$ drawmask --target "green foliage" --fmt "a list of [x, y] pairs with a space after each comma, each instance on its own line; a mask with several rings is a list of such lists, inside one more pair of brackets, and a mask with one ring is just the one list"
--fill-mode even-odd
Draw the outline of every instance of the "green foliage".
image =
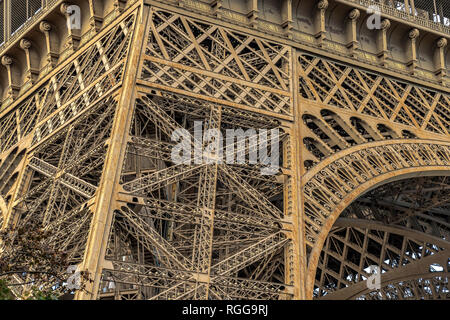
[[[58, 300], [58, 294], [50, 290], [41, 290], [36, 287], [32, 287], [30, 291], [25, 293], [21, 299], [28, 300]], [[6, 281], [0, 278], [0, 300], [15, 300], [17, 299], [9, 287]]]
[[28, 300], [58, 300], [58, 295], [53, 292], [50, 290], [39, 290], [38, 288], [34, 287], [31, 290], [30, 295], [25, 299]]
[[[11, 225], [4, 229], [0, 230], [0, 299], [41, 300], [55, 300], [73, 291], [65, 286], [71, 275], [67, 270], [74, 262], [69, 260], [67, 253], [58, 249], [54, 244], [57, 238], [53, 232], [44, 228], [39, 216], [28, 216], [12, 227]], [[85, 282], [93, 282], [87, 271], [80, 271], [80, 290], [85, 290]]]
[[[21, 225], [0, 230], [0, 242], [2, 245], [2, 250], [0, 250], [0, 279], [2, 283], [3, 296], [7, 299], [11, 299], [11, 294], [15, 298], [10, 289], [12, 284], [17, 287], [17, 299], [26, 300], [54, 300], [64, 293], [65, 288], [61, 284], [66, 280], [67, 274], [66, 270], [69, 264], [66, 253], [60, 251], [49, 245], [52, 240], [52, 234], [44, 230], [40, 221], [35, 219], [30, 218], [29, 220], [24, 220]], [[32, 287], [25, 290], [27, 284], [32, 284]]]
[[0, 279], [0, 300], [15, 300], [15, 297], [11, 290], [8, 286], [5, 280]]

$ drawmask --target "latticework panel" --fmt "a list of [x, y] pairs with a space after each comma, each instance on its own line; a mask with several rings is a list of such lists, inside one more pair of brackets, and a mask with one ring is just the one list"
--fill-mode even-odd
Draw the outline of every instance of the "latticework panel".
[[372, 119], [368, 119], [354, 114], [341, 114], [336, 110], [329, 110], [333, 108], [316, 106], [306, 109], [302, 117], [303, 123], [301, 128], [302, 134], [302, 140], [304, 147], [302, 154], [302, 161], [306, 172], [319, 163], [326, 160], [329, 157], [341, 151], [347, 150], [353, 147], [376, 141], [390, 140], [395, 139], [412, 139], [420, 137], [420, 133], [415, 134], [403, 127], [399, 128], [396, 125], [391, 127], [383, 123], [378, 123]]
[[[395, 230], [375, 229], [365, 226], [335, 226], [327, 239], [327, 233], [340, 214], [362, 193], [397, 176], [446, 171], [450, 166], [449, 126], [450, 99], [447, 93], [298, 51], [284, 39], [276, 39], [260, 31], [234, 27], [226, 22], [215, 24], [211, 18], [180, 8], [173, 11], [135, 2], [136, 12], [130, 15], [114, 11], [102, 27], [96, 19], [87, 44], [64, 52], [69, 56], [57, 66], [50, 66], [28, 93], [12, 98], [0, 115], [0, 219], [20, 224], [37, 217], [46, 229], [53, 233], [48, 246], [69, 252], [72, 260], [95, 274], [91, 292], [78, 294], [82, 297], [109, 299], [287, 299], [306, 295], [303, 280], [313, 273], [314, 263], [320, 265], [315, 281], [317, 297], [330, 296], [361, 282], [369, 264], [380, 264], [390, 271], [417, 261], [416, 257], [439, 256], [442, 250], [433, 243]], [[425, 281], [433, 288], [430, 297], [445, 295], [444, 280], [427, 273], [423, 278], [395, 279], [383, 284], [382, 297], [407, 296]], [[447, 224], [417, 216], [416, 225], [433, 229], [433, 236], [448, 237]], [[190, 141], [182, 146], [189, 150], [184, 162], [175, 161], [174, 153], [182, 137]], [[230, 141], [226, 140], [229, 131], [239, 131], [246, 141]], [[375, 294], [361, 290], [350, 297], [378, 298]], [[261, 130], [276, 140], [272, 145], [261, 142]], [[358, 219], [373, 220], [369, 210], [362, 210]], [[246, 160], [236, 163], [237, 156]]]
[[4, 153], [2, 158], [0, 158], [0, 209], [1, 211], [0, 218], [4, 219], [3, 218], [7, 213], [7, 208], [10, 201], [12, 197], [13, 191], [13, 187], [16, 183], [19, 177], [18, 168], [25, 158], [26, 150], [20, 150], [17, 148], [15, 148], [8, 153]]
[[157, 84], [162, 88], [172, 88], [206, 96], [210, 99], [219, 99], [230, 105], [240, 105], [281, 115], [288, 115], [292, 113], [291, 107], [290, 76], [290, 50], [288, 46], [266, 41], [248, 34], [239, 33], [216, 25], [209, 24], [173, 13], [155, 9], [151, 12], [148, 38], [141, 78], [145, 80]]
[[444, 170], [450, 165], [450, 150], [448, 144], [433, 143], [417, 140], [391, 140], [387, 143], [382, 142], [369, 144], [358, 150], [349, 149], [346, 153], [338, 155], [335, 159], [327, 164], [320, 164], [320, 170], [314, 175], [307, 174], [306, 184], [304, 185], [306, 234], [308, 246], [313, 247], [318, 235], [322, 231], [322, 227], [345, 198], [361, 185], [368, 181], [376, 179], [384, 175], [389, 176], [408, 168], [415, 168], [440, 167]]
[[357, 300], [450, 300], [449, 281], [449, 272], [440, 273], [437, 275], [430, 274], [426, 277], [422, 277], [415, 279], [402, 280], [395, 283], [386, 285], [377, 292], [372, 292], [368, 294], [364, 294], [357, 298]]
[[0, 153], [4, 153], [19, 142], [22, 139], [30, 134], [35, 127], [38, 116], [38, 110], [41, 104], [39, 92], [37, 92], [19, 104], [16, 109], [1, 117], [0, 122]]
[[[104, 271], [100, 297], [106, 298], [111, 295], [117, 298], [134, 291], [138, 297], [149, 299], [201, 299], [207, 297], [214, 299], [279, 299], [287, 296], [284, 274], [284, 249], [289, 244], [280, 224], [283, 188], [277, 176], [261, 176], [260, 167], [247, 164], [237, 165], [200, 163], [196, 164], [173, 164], [171, 158], [172, 143], [171, 139], [172, 131], [183, 128], [191, 132], [194, 138], [194, 121], [204, 120], [208, 125], [211, 118], [215, 117], [214, 127], [224, 131], [238, 121], [246, 131], [248, 126], [258, 124], [260, 128], [273, 129], [279, 126], [278, 122], [268, 117], [242, 111], [237, 112], [225, 106], [218, 106], [206, 101], [166, 92], [143, 94], [136, 102], [127, 155], [122, 173], [121, 210], [116, 210], [107, 255], [112, 267]], [[201, 277], [209, 276], [207, 284]], [[249, 153], [246, 146], [241, 152]]]
[[[450, 103], [449, 95], [445, 92], [432, 89], [329, 59], [302, 52], [298, 55], [299, 94], [302, 116], [301, 136], [303, 145], [301, 156], [303, 177], [304, 213], [309, 267], [312, 274], [316, 265], [323, 272], [318, 281], [315, 294], [321, 296], [320, 290], [343, 290], [356, 278], [361, 282], [361, 277], [367, 277], [366, 262], [361, 262], [360, 269], [348, 270], [348, 266], [343, 264], [335, 264], [339, 270], [329, 269], [320, 251], [323, 245], [329, 246], [333, 237], [325, 238], [332, 224], [342, 211], [356, 199], [359, 193], [363, 193], [372, 186], [407, 174], [412, 175], [426, 171], [442, 172], [448, 169], [450, 156], [448, 147]], [[314, 282], [312, 276], [308, 282], [311, 290]], [[340, 248], [340, 253], [346, 252], [344, 248]], [[334, 261], [335, 255], [329, 260]]]
[[[114, 96], [121, 84], [126, 59], [133, 33], [135, 13], [119, 20], [104, 33], [98, 36], [98, 40], [91, 46], [65, 63], [29, 96], [21, 100], [0, 119], [2, 125], [0, 131], [0, 194], [11, 211], [9, 221], [17, 227], [32, 221], [40, 223], [49, 235], [46, 240], [49, 248], [67, 253], [68, 259], [74, 264], [82, 261], [91, 226], [92, 212], [90, 207], [95, 196], [101, 179], [107, 150], [107, 142], [110, 137], [117, 106], [117, 102]], [[4, 218], [7, 212], [2, 212]]]
[[[99, 291], [99, 298], [185, 299], [283, 299], [292, 297], [294, 276], [288, 262], [292, 260], [292, 225], [284, 218], [293, 212], [293, 206], [285, 201], [292, 196], [293, 179], [276, 168], [268, 174], [263, 174], [275, 152], [273, 141], [269, 143], [268, 154], [257, 163], [250, 160], [250, 152], [261, 149], [260, 130], [268, 130], [269, 141], [279, 132], [276, 147], [284, 151], [278, 160], [281, 167], [292, 168], [291, 138], [289, 130], [282, 126], [280, 119], [291, 119], [293, 113], [290, 75], [291, 51], [289, 47], [181, 15], [150, 7], [136, 95], [127, 148], [120, 181], [120, 188], [106, 255], [108, 266], [104, 271]], [[173, 137], [174, 132], [183, 133], [191, 140], [184, 145], [189, 148], [188, 159], [182, 163], [175, 162], [172, 151], [179, 141]], [[248, 140], [243, 144], [235, 140], [225, 142], [227, 131], [241, 130]], [[220, 136], [208, 141], [205, 134], [209, 129], [218, 130]], [[243, 162], [236, 163], [237, 155], [245, 157]]]
[[[402, 180], [384, 185], [357, 199], [343, 212], [328, 235], [321, 253], [315, 279], [314, 297], [328, 299], [377, 299], [381, 300], [424, 299], [450, 299], [450, 291], [448, 286], [449, 258], [449, 231], [448, 218], [449, 198], [448, 177], [437, 176]], [[370, 266], [378, 266], [380, 275], [380, 289], [369, 288], [366, 282], [371, 274]]]
[[[401, 271], [395, 270], [409, 264], [419, 264], [421, 259], [432, 256], [443, 249], [428, 241], [416, 239], [417, 235], [406, 236], [401, 229], [388, 231], [367, 228], [349, 227], [338, 227], [330, 233], [323, 249], [316, 277], [316, 285], [315, 296], [320, 297], [353, 285], [361, 281], [364, 282], [370, 275], [369, 266], [380, 266], [382, 273], [388, 273], [394, 270], [402, 277]], [[427, 262], [425, 273], [433, 273], [438, 271], [428, 267], [435, 263]], [[384, 293], [379, 299], [396, 299]], [[420, 299], [421, 295], [413, 295], [408, 298]], [[446, 271], [447, 266], [443, 265], [444, 269], [439, 268], [439, 272]], [[450, 293], [447, 286], [447, 292], [443, 291], [441, 293]], [[441, 298], [450, 298], [445, 295]], [[371, 294], [366, 297], [375, 295]]]
[[313, 100], [320, 103], [354, 111], [361, 115], [386, 120], [394, 123], [410, 126], [414, 128], [448, 136], [450, 125], [450, 99], [448, 94], [421, 87], [381, 75], [325, 59], [306, 54], [301, 54], [298, 61], [300, 81], [300, 96], [305, 99]]

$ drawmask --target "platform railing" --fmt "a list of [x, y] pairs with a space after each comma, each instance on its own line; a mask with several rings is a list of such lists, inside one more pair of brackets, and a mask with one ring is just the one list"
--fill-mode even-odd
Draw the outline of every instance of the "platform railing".
[[[10, 44], [21, 37], [25, 32], [31, 26], [48, 12], [54, 9], [62, 0], [40, 0], [40, 8], [36, 9], [36, 0], [33, 2], [34, 8], [32, 11], [31, 6], [31, 0], [26, 0], [25, 2], [27, 9], [26, 16], [18, 18], [18, 15], [14, 14], [16, 5], [23, 5], [22, 1], [17, 3], [13, 0], [0, 0], [0, 8], [4, 20], [0, 22], [3, 25], [0, 29], [2, 33], [0, 37], [0, 52]], [[14, 28], [12, 23], [15, 18], [15, 23], [20, 25], [18, 27]], [[18, 24], [17, 19], [21, 19]], [[28, 9], [29, 5], [31, 9]]]
[[[372, 6], [378, 6], [382, 15], [398, 18], [422, 27], [448, 34], [450, 34], [450, 17], [445, 17], [439, 12], [439, 8], [435, 5], [434, 0], [429, 0], [430, 6], [429, 8], [431, 11], [421, 9], [414, 6], [414, 2], [410, 0], [406, 1], [402, 0], [401, 1], [391, 0], [336, 0], [340, 2], [350, 4], [356, 4], [368, 8]], [[448, 5], [447, 11], [450, 9], [450, 1]]]

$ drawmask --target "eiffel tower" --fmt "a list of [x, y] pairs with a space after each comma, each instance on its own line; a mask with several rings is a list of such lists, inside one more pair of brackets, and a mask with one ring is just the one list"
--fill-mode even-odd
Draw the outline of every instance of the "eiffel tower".
[[[23, 0], [0, 0], [0, 225], [17, 227], [29, 217], [36, 217], [52, 235], [48, 246], [68, 252], [71, 261], [94, 276], [86, 292], [76, 292], [77, 299], [449, 299], [450, 245], [450, 88], [449, 67], [450, 5], [446, 0]], [[280, 165], [275, 174], [262, 174], [262, 162], [229, 163], [218, 158], [225, 151], [218, 139], [212, 139], [216, 152], [204, 161], [175, 163], [173, 132], [187, 132], [193, 139], [186, 146], [205, 147], [194, 135], [199, 122], [207, 129], [279, 132]], [[261, 147], [262, 141], [249, 134], [246, 146], [233, 141], [231, 156], [246, 155]], [[378, 289], [371, 288], [366, 280], [372, 275], [371, 265], [381, 274]]]

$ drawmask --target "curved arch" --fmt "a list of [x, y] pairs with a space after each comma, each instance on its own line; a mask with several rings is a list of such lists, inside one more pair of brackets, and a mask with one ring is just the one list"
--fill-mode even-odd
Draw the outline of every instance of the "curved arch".
[[[433, 274], [418, 274], [413, 276], [407, 277], [402, 277], [400, 278], [396, 281], [388, 281], [383, 283], [383, 281], [381, 284], [382, 290], [388, 286], [389, 285], [402, 283], [403, 286], [406, 281], [406, 283], [423, 281], [430, 281], [432, 284], [432, 280], [435, 279], [444, 278], [448, 279], [450, 277], [450, 273], [448, 272], [437, 272]], [[354, 299], [362, 295], [368, 294], [369, 290], [364, 290], [357, 294], [353, 295], [350, 299]], [[443, 294], [442, 291], [438, 292], [437, 292], [436, 288], [433, 289], [437, 295]], [[418, 298], [417, 296], [416, 299]]]
[[446, 250], [450, 250], [450, 242], [444, 240], [438, 237], [411, 229], [407, 228], [397, 225], [387, 225], [380, 222], [379, 221], [348, 218], [339, 218], [333, 226], [344, 227], [353, 227], [357, 226], [363, 228], [367, 228], [372, 230], [376, 230], [384, 232], [394, 233], [405, 237], [409, 237], [426, 242], [429, 242], [439, 246]]
[[[435, 273], [423, 273], [415, 274], [407, 276], [402, 275], [396, 278], [397, 279], [382, 280], [380, 284], [382, 288], [392, 284], [397, 284], [400, 282], [405, 282], [416, 281], [420, 279], [427, 280], [432, 279], [436, 277], [443, 277], [447, 278], [450, 277], [450, 272], [437, 272]], [[365, 282], [361, 282], [358, 286], [358, 290], [356, 290], [343, 300], [353, 300], [361, 296], [369, 293], [370, 291], [364, 283]], [[324, 300], [327, 300], [325, 295]]]
[[303, 176], [304, 212], [305, 229], [307, 246], [311, 248], [306, 279], [307, 298], [311, 299], [313, 294], [314, 280], [320, 254], [327, 236], [336, 220], [349, 204], [365, 193], [383, 184], [412, 177], [439, 175], [450, 175], [450, 143], [428, 140], [417, 140], [395, 139], [397, 140], [379, 141], [356, 146], [333, 155], [320, 163]]
[[[371, 291], [361, 276], [366, 276], [366, 257], [373, 262], [381, 258], [379, 266], [384, 270], [381, 276], [381, 283], [386, 284], [422, 274], [436, 274], [437, 271], [430, 271], [430, 265], [438, 263], [441, 267], [447, 265], [450, 243], [442, 238], [416, 230], [397, 225], [386, 224], [375, 220], [370, 220], [339, 217], [333, 226], [333, 231], [328, 235], [325, 244], [326, 250], [322, 251], [319, 265], [317, 271], [314, 288], [314, 295], [316, 299], [323, 299], [342, 300], [353, 299], [362, 294], [367, 290]], [[345, 266], [345, 271], [342, 275], [334, 269], [337, 263], [328, 261], [330, 257], [340, 262], [339, 267]], [[368, 250], [376, 243], [380, 245], [376, 252]], [[411, 240], [418, 247], [410, 246]], [[403, 252], [400, 247], [409, 248]], [[422, 252], [422, 246], [428, 248]], [[390, 250], [397, 247], [397, 252]], [[349, 256], [347, 252], [353, 252]]]

